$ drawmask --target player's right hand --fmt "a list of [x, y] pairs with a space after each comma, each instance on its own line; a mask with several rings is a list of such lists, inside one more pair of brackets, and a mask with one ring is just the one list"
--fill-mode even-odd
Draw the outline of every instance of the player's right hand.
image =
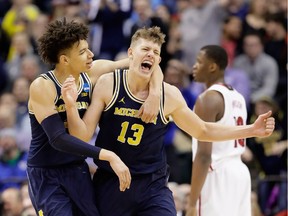
[[113, 170], [116, 174], [118, 176], [120, 185], [119, 187], [120, 191], [124, 192], [125, 190], [130, 188], [131, 180], [131, 175], [129, 169], [117, 155], [115, 153], [115, 156], [109, 161], [111, 166]]

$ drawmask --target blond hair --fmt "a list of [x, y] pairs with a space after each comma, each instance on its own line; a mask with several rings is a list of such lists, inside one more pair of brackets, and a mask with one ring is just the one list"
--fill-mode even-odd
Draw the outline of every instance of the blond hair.
[[143, 39], [151, 41], [158, 44], [160, 47], [165, 41], [165, 34], [161, 32], [160, 27], [156, 26], [152, 26], [154, 27], [148, 27], [150, 28], [145, 27], [138, 29], [133, 35], [131, 41], [131, 45], [132, 45], [137, 41], [142, 38]]

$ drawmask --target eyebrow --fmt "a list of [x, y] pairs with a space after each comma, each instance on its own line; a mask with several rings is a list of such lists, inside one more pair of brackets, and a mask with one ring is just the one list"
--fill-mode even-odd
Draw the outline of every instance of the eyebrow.
[[79, 50], [79, 53], [83, 53], [81, 52], [86, 51], [87, 48], [83, 48]]

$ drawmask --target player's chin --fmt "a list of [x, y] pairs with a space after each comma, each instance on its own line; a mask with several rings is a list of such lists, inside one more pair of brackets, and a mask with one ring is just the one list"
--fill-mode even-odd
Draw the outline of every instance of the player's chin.
[[88, 70], [92, 68], [92, 63], [87, 63], [86, 66], [87, 71]]

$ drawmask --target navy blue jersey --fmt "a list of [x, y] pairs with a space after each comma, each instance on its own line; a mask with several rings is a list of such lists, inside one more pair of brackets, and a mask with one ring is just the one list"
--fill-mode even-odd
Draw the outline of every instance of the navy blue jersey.
[[[160, 111], [157, 117], [153, 123], [145, 123], [140, 118], [134, 117], [137, 113], [144, 101], [137, 98], [130, 92], [127, 80], [128, 70], [117, 70], [114, 73], [114, 89], [112, 99], [103, 112], [99, 124], [100, 130], [96, 140], [96, 146], [110, 150], [116, 153], [121, 159], [130, 169], [131, 174], [149, 174], [166, 166], [166, 157], [163, 143], [168, 121], [164, 115], [163, 108], [163, 104], [164, 97], [161, 96]], [[98, 167], [113, 172], [108, 162], [98, 160], [94, 160]], [[162, 91], [162, 96], [164, 95]]]
[[[28, 156], [28, 166], [39, 167], [46, 167], [62, 165], [73, 163], [77, 163], [83, 161], [86, 157], [77, 156], [56, 150], [49, 143], [48, 137], [42, 127], [37, 120], [33, 112], [29, 111], [30, 120], [31, 124], [32, 138]], [[90, 104], [92, 89], [93, 87], [89, 77], [86, 73], [80, 73], [80, 84], [78, 89], [78, 93], [77, 104], [80, 117], [82, 118], [85, 112]], [[44, 79], [48, 79], [54, 82], [57, 93], [56, 97], [54, 101], [56, 110], [57, 110], [66, 128], [67, 128], [67, 119], [65, 105], [61, 93], [61, 84], [54, 75], [52, 71], [41, 75]]]

